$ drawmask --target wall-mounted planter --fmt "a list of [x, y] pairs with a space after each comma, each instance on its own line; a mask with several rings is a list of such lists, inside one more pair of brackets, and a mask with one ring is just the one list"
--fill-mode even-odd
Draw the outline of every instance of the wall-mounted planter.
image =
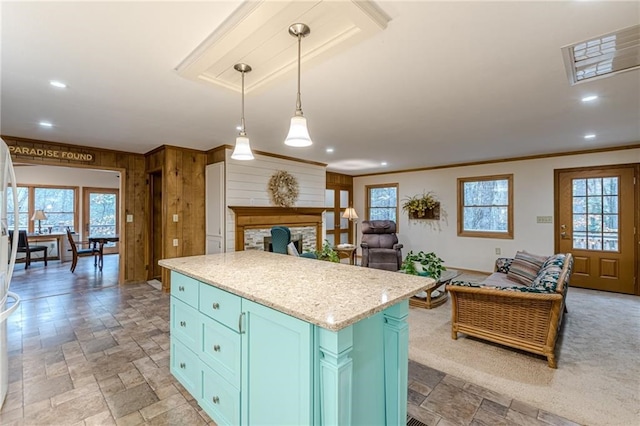
[[440, 204], [438, 201], [433, 209], [428, 209], [424, 210], [424, 215], [420, 216], [417, 212], [409, 212], [409, 219], [416, 220], [440, 220]]

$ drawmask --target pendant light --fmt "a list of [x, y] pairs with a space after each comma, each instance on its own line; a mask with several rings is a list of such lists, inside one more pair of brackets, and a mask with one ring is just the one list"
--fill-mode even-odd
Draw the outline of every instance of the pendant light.
[[291, 123], [289, 131], [284, 143], [289, 146], [296, 147], [304, 147], [312, 145], [312, 141], [308, 132], [306, 119], [303, 115], [301, 104], [300, 87], [300, 73], [301, 51], [301, 39], [310, 34], [310, 28], [305, 24], [297, 23], [289, 26], [289, 34], [297, 38], [298, 40], [298, 85], [296, 107], [295, 115], [291, 119]]
[[251, 150], [249, 138], [247, 137], [245, 129], [244, 106], [244, 79], [245, 73], [249, 72], [253, 69], [249, 65], [241, 63], [234, 65], [234, 69], [242, 74], [242, 88], [241, 119], [241, 126], [240, 133], [236, 139], [235, 148], [230, 158], [237, 160], [253, 160], [254, 158]]

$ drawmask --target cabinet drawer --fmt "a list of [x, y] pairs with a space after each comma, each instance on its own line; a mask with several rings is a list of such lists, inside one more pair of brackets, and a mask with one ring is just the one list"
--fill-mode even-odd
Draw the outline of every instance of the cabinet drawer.
[[202, 396], [200, 404], [215, 422], [219, 425], [240, 425], [240, 394], [239, 390], [224, 379], [213, 370], [207, 366], [203, 364], [202, 373]]
[[185, 388], [192, 395], [196, 398], [201, 397], [201, 363], [197, 355], [187, 348], [180, 341], [171, 338], [170, 366], [171, 372]]
[[200, 355], [201, 359], [223, 377], [236, 387], [240, 387], [241, 337], [241, 335], [215, 321], [204, 316], [202, 317], [203, 331], [202, 345]]
[[182, 343], [196, 351], [201, 346], [201, 324], [199, 312], [193, 308], [177, 299], [173, 297], [171, 299], [171, 326], [170, 330], [171, 336], [179, 339]]
[[194, 308], [198, 308], [198, 300], [199, 282], [194, 279], [173, 271], [171, 273], [171, 295], [181, 300]]
[[218, 288], [200, 282], [200, 290], [199, 309], [201, 312], [225, 325], [235, 331], [239, 331], [239, 318], [241, 311], [241, 298]]

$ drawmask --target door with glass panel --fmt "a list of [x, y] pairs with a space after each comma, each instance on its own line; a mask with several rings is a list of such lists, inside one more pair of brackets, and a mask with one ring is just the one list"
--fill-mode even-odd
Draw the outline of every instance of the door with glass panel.
[[342, 189], [326, 189], [325, 196], [325, 205], [327, 209], [325, 214], [326, 228], [326, 238], [332, 246], [348, 243], [354, 243], [349, 239], [350, 231], [350, 220], [342, 217], [343, 213], [350, 205], [350, 191]]
[[[114, 188], [92, 188], [84, 187], [83, 192], [83, 239], [87, 239], [90, 236], [113, 236], [119, 234], [118, 220], [119, 190]], [[109, 243], [104, 246], [104, 253], [118, 253], [117, 243]]]
[[558, 214], [556, 222], [556, 246], [559, 252], [571, 252], [574, 257], [573, 273], [570, 280], [572, 286], [632, 294], [635, 290], [637, 255], [636, 251], [635, 216], [634, 166], [621, 166], [619, 167], [556, 171]]

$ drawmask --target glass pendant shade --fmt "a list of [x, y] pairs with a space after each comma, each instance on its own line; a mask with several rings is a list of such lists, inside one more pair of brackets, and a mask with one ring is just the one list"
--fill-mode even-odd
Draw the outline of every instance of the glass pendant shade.
[[244, 112], [244, 81], [245, 73], [250, 72], [252, 69], [248, 64], [240, 63], [233, 66], [235, 70], [241, 73], [242, 81], [242, 91], [241, 114], [241, 121], [240, 132], [236, 140], [235, 147], [233, 152], [231, 158], [235, 160], [253, 160], [254, 158], [251, 150], [249, 138], [246, 135]]
[[307, 121], [305, 117], [297, 115], [291, 118], [291, 123], [289, 131], [284, 143], [289, 146], [296, 147], [306, 147], [312, 145], [312, 141], [309, 134], [307, 127]]
[[236, 139], [235, 147], [233, 152], [230, 158], [237, 160], [253, 160], [254, 158], [250, 146], [250, 142], [248, 137], [240, 135]]
[[313, 144], [308, 131], [306, 118], [303, 116], [301, 100], [300, 87], [301, 50], [301, 39], [310, 34], [310, 29], [306, 24], [298, 23], [290, 26], [289, 30], [289, 34], [297, 38], [298, 51], [297, 72], [297, 93], [295, 114], [291, 119], [290, 129], [284, 142], [286, 146], [297, 147], [307, 147]]

